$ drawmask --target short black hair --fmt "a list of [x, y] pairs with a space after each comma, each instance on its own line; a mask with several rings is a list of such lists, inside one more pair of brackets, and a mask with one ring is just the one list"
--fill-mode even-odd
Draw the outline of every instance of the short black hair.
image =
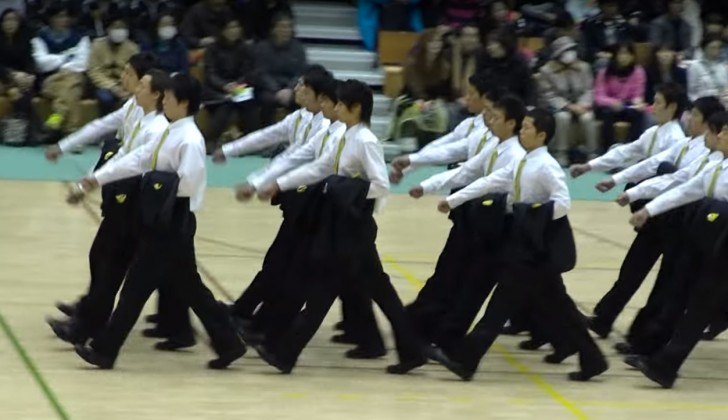
[[706, 34], [701, 41], [700, 46], [701, 49], [705, 49], [708, 45], [714, 42], [720, 42], [724, 46], [725, 42], [721, 35], [717, 34]]
[[483, 96], [493, 102], [497, 102], [504, 94], [505, 91], [502, 87], [494, 85], [489, 79], [482, 74], [475, 73], [468, 79], [470, 84], [476, 89], [480, 96]]
[[360, 121], [369, 125], [370, 125], [373, 106], [373, 95], [372, 91], [368, 85], [358, 80], [348, 79], [341, 84], [338, 94], [339, 98], [339, 102], [343, 103], [346, 107], [350, 109], [357, 104], [361, 106], [361, 110]]
[[714, 114], [725, 111], [725, 108], [721, 101], [718, 97], [712, 96], [708, 96], [704, 97], [700, 97], [693, 102], [692, 106], [696, 109], [702, 114], [705, 121], [708, 121], [711, 117]]
[[331, 78], [322, 85], [320, 90], [319, 95], [327, 98], [335, 103], [339, 101], [338, 95], [338, 91], [342, 82], [333, 78]]
[[148, 52], [134, 54], [129, 60], [128, 63], [136, 73], [139, 79], [149, 72], [151, 70], [159, 66], [159, 61], [156, 55]]
[[113, 11], [106, 16], [103, 21], [104, 28], [107, 28], [113, 24], [117, 22], [122, 22], [127, 28], [130, 26], [129, 21], [126, 15], [121, 12], [117, 11]]
[[187, 116], [194, 116], [199, 110], [201, 102], [201, 86], [199, 81], [195, 78], [187, 74], [181, 73], [176, 73], [171, 76], [168, 90], [172, 91], [174, 95], [179, 102], [186, 101], [188, 102], [187, 111]]
[[160, 96], [156, 105], [157, 111], [162, 112], [163, 108], [163, 104], [164, 94], [166, 90], [170, 88], [170, 78], [169, 74], [162, 70], [158, 69], [153, 69], [144, 74], [150, 76], [151, 80], [150, 87], [151, 92], [156, 93], [160, 93]]
[[324, 84], [333, 79], [333, 74], [322, 66], [317, 64], [315, 64], [308, 67], [304, 72], [301, 79], [302, 84], [312, 89], [315, 95], [318, 96], [323, 88]]
[[723, 111], [713, 114], [708, 121], [708, 125], [710, 130], [714, 133], [718, 133], [722, 131], [724, 127], [728, 127], [728, 112]]
[[546, 135], [544, 144], [548, 145], [554, 136], [556, 128], [556, 123], [553, 114], [547, 110], [542, 108], [536, 108], [527, 112], [526, 117], [533, 119], [533, 124], [538, 134], [539, 133], [543, 133]]
[[686, 94], [681, 86], [673, 82], [669, 82], [656, 86], [655, 92], [662, 95], [666, 103], [666, 107], [673, 104], [677, 104], [673, 119], [679, 119], [686, 107]]
[[514, 134], [521, 130], [523, 120], [527, 111], [525, 104], [520, 98], [512, 95], [506, 95], [501, 98], [495, 103], [494, 108], [502, 111], [505, 117], [505, 121], [514, 120], [516, 123], [514, 129]]

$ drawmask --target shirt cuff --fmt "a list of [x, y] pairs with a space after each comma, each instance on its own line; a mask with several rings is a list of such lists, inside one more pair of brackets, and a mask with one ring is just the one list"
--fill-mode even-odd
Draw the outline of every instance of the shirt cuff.
[[662, 213], [663, 212], [661, 208], [657, 205], [655, 201], [651, 201], [645, 205], [644, 209], [649, 213], [650, 217], [654, 217]]
[[427, 179], [419, 184], [425, 194], [430, 194], [436, 192], [437, 190], [431, 181], [429, 183]]
[[71, 137], [68, 137], [58, 142], [58, 146], [62, 153], [67, 153], [74, 145]]
[[450, 209], [454, 209], [458, 207], [464, 203], [465, 201], [459, 193], [455, 193], [447, 197], [446, 200], [450, 208]]
[[616, 174], [611, 177], [615, 184], [617, 185], [626, 184], [628, 181], [624, 175], [621, 172]]
[[227, 158], [237, 156], [234, 152], [234, 148], [233, 143], [227, 143], [222, 146], [222, 151], [223, 155]]
[[409, 166], [418, 164], [420, 160], [419, 155], [420, 154], [415, 153], [413, 154], [406, 155], [409, 160], [410, 164], [411, 165]]
[[107, 164], [102, 167], [102, 168], [91, 174], [91, 177], [95, 179], [100, 186], [108, 184], [111, 180], [112, 172], [107, 168], [111, 167]]
[[288, 191], [298, 187], [300, 185], [293, 185], [293, 184], [290, 177], [286, 175], [285, 175], [278, 178], [277, 178], [276, 182], [278, 185], [280, 190], [283, 191]]

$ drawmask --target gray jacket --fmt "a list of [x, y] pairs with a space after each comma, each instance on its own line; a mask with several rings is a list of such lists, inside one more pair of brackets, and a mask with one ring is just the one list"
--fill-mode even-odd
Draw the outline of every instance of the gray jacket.
[[593, 103], [592, 88], [593, 90], [593, 78], [590, 66], [586, 63], [581, 61], [577, 61], [567, 68], [557, 61], [552, 60], [543, 66], [536, 75], [540, 93], [540, 97], [543, 106], [547, 107], [553, 111], [560, 111], [568, 105], [574, 103], [584, 106], [591, 107]]

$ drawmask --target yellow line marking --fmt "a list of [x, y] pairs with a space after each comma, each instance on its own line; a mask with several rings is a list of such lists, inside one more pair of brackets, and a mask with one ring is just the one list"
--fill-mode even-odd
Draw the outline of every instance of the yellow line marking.
[[[526, 376], [544, 392], [574, 415], [578, 420], [589, 420], [589, 417], [571, 402], [562, 395], [553, 387], [540, 375], [532, 371], [514, 355], [504, 347], [496, 344], [494, 348], [497, 352], [503, 356], [507, 363]], [[423, 288], [424, 282], [418, 278], [410, 271], [396, 261], [395, 259], [388, 255], [383, 255], [382, 258], [384, 262], [388, 264], [402, 275], [409, 283], [418, 288]]]
[[306, 397], [306, 394], [298, 392], [289, 392], [284, 394], [284, 397], [291, 399], [302, 399]]
[[[573, 400], [572, 403], [579, 405], [599, 407], [652, 410], [657, 409], [695, 411], [728, 411], [728, 405], [691, 403], [687, 402], [673, 402], [665, 401], [661, 402], [635, 401], [607, 401], [585, 400]], [[538, 403], [538, 400], [530, 399], [512, 399], [510, 403], [518, 405], [530, 405]]]

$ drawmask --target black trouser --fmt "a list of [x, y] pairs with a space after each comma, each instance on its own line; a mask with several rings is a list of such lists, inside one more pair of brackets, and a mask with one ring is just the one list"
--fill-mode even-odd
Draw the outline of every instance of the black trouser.
[[343, 289], [340, 278], [346, 281], [357, 281], [356, 290], [372, 299], [382, 311], [391, 324], [400, 361], [404, 362], [422, 357], [420, 343], [405, 314], [403, 306], [388, 276], [384, 271], [373, 239], [359, 255], [340, 256], [335, 263], [320, 263], [311, 278], [306, 295], [306, 308], [296, 318], [292, 326], [279, 340], [279, 345], [272, 349], [283, 363], [293, 366], [302, 351], [318, 329], [336, 298]]
[[107, 357], [116, 358], [126, 338], [136, 322], [145, 304], [153, 292], [160, 287], [168, 287], [183, 304], [192, 308], [201, 321], [210, 337], [213, 348], [219, 354], [230, 350], [241, 343], [224, 306], [218, 302], [210, 291], [203, 283], [197, 271], [195, 256], [194, 235], [196, 228], [195, 216], [186, 209], [177, 210], [175, 214], [172, 229], [162, 231], [145, 227], [141, 231], [139, 244], [129, 270], [126, 282], [122, 288], [118, 304], [107, 325], [96, 337], [91, 345], [98, 353]]
[[728, 260], [723, 249], [720, 254], [708, 259], [704, 262], [704, 272], [697, 280], [692, 290], [686, 312], [679, 322], [667, 345], [649, 359], [648, 363], [650, 367], [667, 375], [676, 375], [682, 365], [701, 338], [705, 329], [714, 318], [718, 314], [725, 309], [725, 303], [728, 299], [728, 282], [726, 278], [728, 274]]
[[595, 321], [599, 324], [611, 328], [619, 315], [639, 288], [658, 259], [663, 251], [663, 243], [658, 231], [655, 227], [648, 224], [645, 228], [639, 231], [633, 241], [622, 263], [617, 281], [598, 303], [594, 309]]
[[602, 121], [601, 132], [601, 139], [603, 147], [606, 149], [616, 142], [614, 128], [614, 123], [619, 121], [630, 122], [630, 127], [627, 142], [637, 140], [644, 130], [644, 112], [639, 110], [629, 108], [625, 108], [620, 111], [615, 111], [609, 107], [599, 106], [595, 108], [595, 114], [598, 119]]
[[240, 103], [227, 102], [222, 104], [207, 106], [210, 116], [205, 138], [208, 146], [215, 146], [226, 129], [229, 124], [234, 121], [238, 127], [242, 129], [246, 133], [253, 132], [259, 128], [259, 116], [257, 104], [253, 101], [247, 101]]
[[506, 266], [503, 271], [499, 282], [482, 318], [453, 355], [467, 369], [475, 371], [482, 358], [487, 352], [500, 333], [507, 319], [526, 305], [531, 305], [552, 331], [562, 335], [557, 340], [562, 343], [568, 343], [570, 347], [578, 351], [582, 371], [596, 370], [603, 361], [604, 357], [587, 330], [585, 322], [574, 302], [567, 293], [560, 274], [545, 265], [528, 266], [519, 264]]

